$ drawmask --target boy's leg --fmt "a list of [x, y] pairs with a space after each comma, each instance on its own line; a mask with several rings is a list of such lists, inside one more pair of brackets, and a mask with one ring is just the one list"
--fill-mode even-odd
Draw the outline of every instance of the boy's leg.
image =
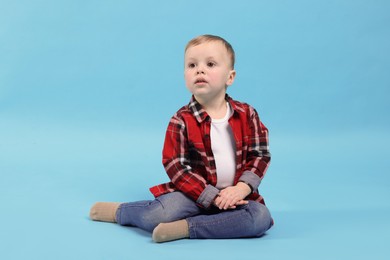
[[165, 194], [151, 201], [142, 201], [126, 203], [121, 204], [116, 212], [116, 220], [119, 225], [135, 226], [147, 231], [152, 232], [157, 225], [161, 223], [171, 222], [200, 214], [201, 210], [194, 201], [193, 201], [180, 192], [174, 192]]
[[274, 224], [267, 206], [254, 201], [249, 201], [249, 204], [241, 206], [236, 210], [229, 210], [213, 215], [203, 215], [187, 218], [189, 229], [190, 238], [231, 238], [254, 237], [259, 237], [265, 233]]
[[[163, 223], [158, 226], [153, 233], [153, 239], [157, 242], [164, 242], [187, 237], [194, 238], [229, 238], [252, 237], [258, 237], [262, 235], [273, 225], [273, 221], [267, 208], [262, 204], [253, 201], [249, 201], [249, 204], [241, 206], [235, 210], [222, 211], [215, 214], [199, 215], [188, 218], [184, 221], [188, 228], [188, 235], [180, 230], [186, 225], [181, 221], [177, 221], [170, 223]], [[177, 233], [173, 231], [178, 230]]]

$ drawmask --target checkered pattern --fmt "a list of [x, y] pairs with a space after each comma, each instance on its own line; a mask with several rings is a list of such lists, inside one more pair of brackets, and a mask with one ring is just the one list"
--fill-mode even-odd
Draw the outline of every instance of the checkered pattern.
[[[217, 182], [216, 166], [211, 147], [210, 132], [211, 119], [199, 103], [193, 97], [188, 105], [181, 108], [170, 120], [166, 133], [165, 141], [163, 149], [163, 164], [168, 175], [171, 181], [166, 183], [155, 186], [149, 189], [155, 197], [174, 191], [181, 191], [189, 197], [198, 202], [200, 197], [205, 197], [205, 193], [210, 192], [210, 186], [215, 186]], [[226, 95], [226, 99], [230, 104], [233, 110], [233, 115], [229, 118], [229, 123], [233, 131], [236, 144], [236, 173], [234, 184], [239, 181], [243, 181], [249, 184], [254, 192], [246, 199], [258, 201], [264, 204], [263, 198], [258, 192], [258, 187], [265, 174], [270, 162], [270, 156], [268, 144], [268, 130], [261, 122], [255, 109], [247, 104], [236, 101]], [[201, 203], [200, 207], [208, 207], [209, 205]]]

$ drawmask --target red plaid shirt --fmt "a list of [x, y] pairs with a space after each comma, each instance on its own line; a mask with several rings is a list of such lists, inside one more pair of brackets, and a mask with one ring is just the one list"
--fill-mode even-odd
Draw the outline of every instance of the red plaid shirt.
[[[196, 202], [200, 206], [206, 208], [210, 207], [219, 191], [215, 186], [217, 182], [216, 164], [211, 147], [210, 132], [211, 118], [193, 96], [190, 103], [179, 110], [171, 119], [167, 128], [163, 152], [163, 164], [171, 181], [149, 188], [155, 197], [174, 191], [181, 191]], [[236, 145], [236, 173], [233, 185], [240, 181], [245, 182], [252, 188], [252, 193], [245, 199], [257, 201], [264, 204], [263, 198], [258, 192], [258, 187], [265, 174], [270, 162], [270, 155], [268, 145], [268, 130], [261, 122], [255, 109], [247, 104], [236, 101], [226, 95], [226, 99], [230, 104], [233, 110], [233, 114], [229, 119], [229, 123], [232, 129]]]

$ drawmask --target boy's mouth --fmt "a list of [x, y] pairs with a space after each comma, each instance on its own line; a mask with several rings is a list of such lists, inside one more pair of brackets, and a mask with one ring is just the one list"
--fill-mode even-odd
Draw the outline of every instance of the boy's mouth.
[[196, 84], [204, 84], [208, 82], [204, 79], [202, 78], [201, 78], [200, 78], [196, 80], [195, 83]]

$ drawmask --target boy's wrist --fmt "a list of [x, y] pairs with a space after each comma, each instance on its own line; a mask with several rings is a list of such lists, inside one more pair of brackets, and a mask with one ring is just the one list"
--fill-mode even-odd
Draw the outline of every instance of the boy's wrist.
[[240, 187], [240, 189], [241, 189], [246, 193], [246, 197], [247, 196], [253, 192], [253, 189], [250, 184], [243, 182], [244, 181], [239, 181], [236, 186]]
[[214, 202], [219, 192], [219, 190], [215, 187], [211, 185], [207, 185], [206, 187], [201, 194], [196, 202], [201, 205], [205, 208], [209, 208]]
[[239, 179], [238, 182], [242, 182], [248, 185], [251, 189], [251, 191], [252, 193], [256, 191], [261, 182], [261, 178], [257, 175], [250, 171], [245, 171]]

